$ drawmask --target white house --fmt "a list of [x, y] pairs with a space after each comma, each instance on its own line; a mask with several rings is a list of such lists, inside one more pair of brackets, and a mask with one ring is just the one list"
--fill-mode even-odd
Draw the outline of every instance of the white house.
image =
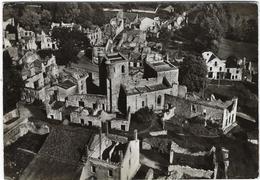
[[210, 79], [219, 79], [219, 78], [223, 79], [224, 77], [225, 70], [226, 66], [226, 61], [224, 60], [220, 60], [216, 55], [211, 52], [207, 51], [209, 52], [206, 52], [202, 53], [202, 56], [205, 61], [208, 68], [208, 73], [207, 77]]
[[202, 53], [203, 60], [205, 60], [208, 68], [208, 73], [207, 77], [210, 79], [225, 79], [229, 80], [238, 81], [242, 80], [243, 69], [240, 60], [238, 60], [234, 57], [230, 56], [232, 57], [227, 58], [227, 60], [222, 60], [218, 58], [215, 54], [209, 51], [207, 52]]

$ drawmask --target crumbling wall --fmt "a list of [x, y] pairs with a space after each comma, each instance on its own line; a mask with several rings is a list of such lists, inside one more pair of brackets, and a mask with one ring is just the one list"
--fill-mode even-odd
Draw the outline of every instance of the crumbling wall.
[[3, 119], [4, 121], [4, 123], [14, 118], [15, 118], [19, 117], [19, 113], [17, 109], [15, 109], [5, 114]]
[[186, 118], [191, 118], [200, 115], [204, 115], [206, 120], [207, 119], [218, 120], [222, 120], [224, 111], [223, 109], [216, 107], [204, 105], [195, 101], [191, 101], [184, 98], [176, 97], [177, 96], [172, 96], [168, 94], [165, 94], [165, 105], [169, 106], [170, 105], [174, 107], [176, 107], [175, 112], [176, 115], [183, 116]]
[[172, 165], [171, 164], [168, 168], [168, 171], [175, 174], [171, 177], [175, 179], [180, 179], [182, 178], [184, 174], [186, 174], [192, 177], [203, 178], [212, 179], [213, 172], [212, 170], [208, 170], [192, 168], [188, 166]]
[[92, 126], [101, 127], [102, 123], [101, 119], [99, 117], [95, 116], [91, 116], [83, 113], [77, 112], [72, 112], [70, 115], [71, 122], [84, 125], [88, 126]]
[[84, 103], [84, 107], [94, 108], [93, 107], [93, 106], [97, 106], [95, 107], [98, 108], [106, 110], [107, 98], [107, 97], [103, 95], [89, 94], [77, 94], [69, 96], [67, 102], [66, 101], [66, 106], [72, 106], [79, 107], [79, 101], [85, 102]]
[[[84, 167], [85, 174], [86, 177], [79, 178], [83, 180], [88, 179], [92, 177], [96, 177], [93, 179], [104, 179], [109, 180], [120, 179], [120, 164], [116, 163], [108, 162], [104, 160], [89, 158], [87, 162]], [[112, 172], [112, 176], [109, 176], [109, 170], [113, 171]], [[93, 172], [93, 169], [95, 169], [95, 172]]]
[[129, 130], [129, 124], [127, 120], [123, 119], [115, 119], [110, 121], [111, 123], [111, 129], [115, 129], [127, 131]]

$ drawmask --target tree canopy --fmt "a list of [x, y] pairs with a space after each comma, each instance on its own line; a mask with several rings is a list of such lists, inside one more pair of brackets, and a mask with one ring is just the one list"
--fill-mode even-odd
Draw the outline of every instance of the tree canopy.
[[12, 65], [12, 60], [10, 56], [8, 51], [4, 51], [3, 54], [3, 99], [4, 113], [6, 113], [16, 108], [16, 103], [20, 100], [21, 92], [21, 87], [25, 86], [24, 85], [24, 81], [23, 81], [20, 73], [21, 67], [19, 66]]
[[56, 55], [57, 64], [62, 65], [66, 65], [70, 62], [77, 62], [78, 58], [77, 57], [78, 53], [82, 50], [86, 50], [90, 45], [89, 40], [86, 35], [82, 32], [76, 29], [62, 28], [57, 27], [53, 29], [52, 34], [52, 38], [57, 41], [58, 45], [58, 50], [57, 50], [55, 55]]
[[182, 86], [183, 85], [187, 86], [188, 91], [192, 91], [199, 92], [203, 87], [206, 79], [207, 71], [207, 67], [205, 61], [199, 56], [190, 55], [186, 57], [185, 57], [183, 61], [180, 66], [179, 73], [179, 82]]

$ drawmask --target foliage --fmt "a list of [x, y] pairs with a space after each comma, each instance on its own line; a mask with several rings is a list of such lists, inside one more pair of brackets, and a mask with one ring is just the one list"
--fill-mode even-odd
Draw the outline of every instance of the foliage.
[[19, 21], [24, 28], [25, 26], [25, 29], [34, 30], [35, 30], [39, 27], [40, 23], [41, 17], [39, 14], [34, 11], [27, 9], [22, 13], [24, 14], [20, 17]]
[[179, 81], [181, 85], [183, 85], [187, 86], [188, 91], [193, 91], [198, 92], [204, 87], [205, 87], [207, 71], [207, 67], [205, 62], [201, 57], [197, 56], [190, 55], [190, 56], [185, 57], [183, 61], [180, 66], [179, 73]]
[[171, 40], [172, 33], [170, 31], [169, 32], [167, 28], [162, 28], [160, 31], [159, 37], [159, 41], [162, 42], [164, 50], [165, 49], [167, 49], [170, 44]]
[[50, 11], [44, 9], [41, 14], [40, 24], [44, 26], [48, 26], [47, 27], [51, 25], [52, 16], [50, 12]]
[[151, 110], [147, 107], [143, 108], [142, 108], [135, 113], [132, 118], [133, 118], [133, 120], [139, 123], [150, 123], [155, 119], [157, 118], [156, 114]]
[[90, 46], [89, 40], [84, 34], [84, 33], [76, 29], [71, 30], [67, 28], [54, 28], [52, 32], [52, 38], [56, 40], [58, 44], [58, 49], [56, 52], [56, 56], [57, 64], [62, 65], [66, 65], [70, 62], [77, 62], [77, 56], [80, 51], [83, 50], [88, 49], [86, 48]]
[[61, 22], [69, 23], [75, 21], [76, 17], [79, 15], [80, 11], [78, 8], [78, 3], [71, 3], [66, 2], [62, 3], [55, 3], [56, 8], [55, 12], [53, 12], [55, 15], [55, 21], [59, 22], [63, 21]]
[[218, 48], [218, 41], [223, 37], [225, 33], [227, 28], [226, 24], [227, 24], [226, 12], [221, 4], [211, 3], [201, 3], [197, 4], [191, 4], [185, 8], [188, 15], [188, 23], [181, 29], [176, 32], [176, 34], [181, 36], [187, 39], [191, 45], [192, 50], [200, 53], [209, 49], [214, 52], [217, 52]]
[[20, 88], [24, 86], [24, 81], [23, 81], [20, 73], [21, 67], [17, 65], [17, 66], [12, 65], [12, 60], [8, 52], [9, 51], [4, 51], [3, 56], [3, 99], [4, 113], [6, 113], [10, 111], [15, 108], [16, 108], [16, 103], [20, 100], [21, 90]]

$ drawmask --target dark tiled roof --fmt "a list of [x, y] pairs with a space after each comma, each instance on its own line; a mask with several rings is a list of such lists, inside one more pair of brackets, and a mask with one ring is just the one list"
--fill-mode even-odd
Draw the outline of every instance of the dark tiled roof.
[[79, 179], [82, 171], [82, 168], [84, 167], [64, 162], [58, 161], [55, 159], [49, 158], [42, 156], [36, 156], [30, 164], [24, 171], [22, 175], [19, 179], [24, 180], [48, 179], [59, 179], [66, 180]]
[[68, 89], [76, 85], [76, 84], [73, 83], [73, 82], [69, 80], [65, 80], [64, 82], [58, 84], [58, 86], [59, 86], [65, 89]]
[[56, 128], [53, 128], [39, 152], [40, 157], [41, 156], [48, 157], [60, 161], [68, 163], [75, 163], [77, 164], [81, 159], [82, 154], [85, 146], [89, 141], [93, 132], [80, 127], [64, 126], [60, 126]]
[[164, 84], [157, 84], [155, 85], [145, 86], [141, 87], [137, 87], [130, 89], [128, 89], [126, 94], [129, 95], [138, 94], [150, 92], [157, 91], [170, 88], [171, 87], [169, 87]]
[[212, 54], [208, 61], [209, 62], [217, 57], [213, 54]]
[[56, 101], [53, 106], [52, 109], [56, 110], [59, 109], [65, 105], [65, 102], [57, 101]]

